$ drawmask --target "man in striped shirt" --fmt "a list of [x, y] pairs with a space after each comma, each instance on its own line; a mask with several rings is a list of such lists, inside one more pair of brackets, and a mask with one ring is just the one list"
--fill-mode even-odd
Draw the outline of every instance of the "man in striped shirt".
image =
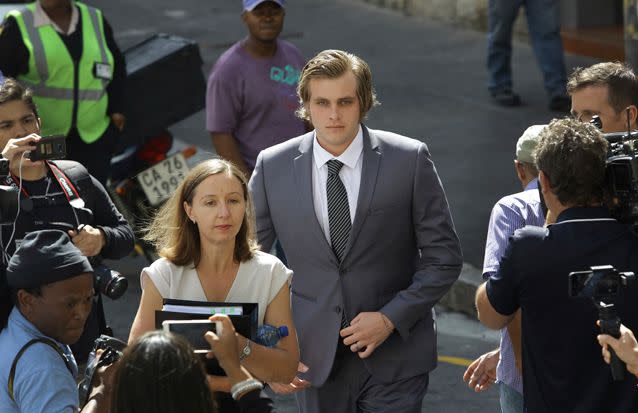
[[[498, 270], [500, 260], [514, 231], [527, 225], [542, 226], [545, 220], [538, 189], [538, 172], [532, 157], [532, 153], [536, 146], [539, 133], [547, 125], [534, 125], [527, 128], [516, 144], [516, 158], [514, 162], [517, 176], [524, 190], [521, 192], [505, 196], [494, 205], [488, 227], [484, 261], [483, 276], [486, 280]], [[523, 390], [520, 364], [520, 309], [514, 320], [505, 328], [501, 330], [500, 347], [479, 357], [469, 366], [464, 375], [464, 380], [477, 391], [487, 390], [493, 382], [499, 382], [501, 413], [523, 413]]]

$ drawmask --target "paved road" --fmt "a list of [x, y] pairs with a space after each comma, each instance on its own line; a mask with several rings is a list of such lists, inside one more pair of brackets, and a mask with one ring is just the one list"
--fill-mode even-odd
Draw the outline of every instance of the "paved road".
[[[530, 124], [545, 123], [557, 114], [547, 112], [541, 78], [530, 48], [524, 44], [517, 44], [513, 64], [517, 91], [522, 95], [525, 105], [516, 109], [506, 109], [492, 105], [485, 89], [484, 34], [456, 28], [427, 20], [406, 17], [398, 13], [350, 0], [297, 0], [289, 2], [283, 37], [295, 42], [307, 57], [327, 48], [338, 48], [351, 51], [365, 58], [372, 67], [376, 89], [383, 106], [372, 111], [366, 124], [374, 128], [387, 129], [423, 140], [429, 145], [446, 190], [467, 261], [480, 268], [482, 261], [485, 231], [491, 206], [501, 195], [519, 190], [512, 167], [513, 147], [518, 136]], [[137, 0], [92, 0], [92, 4], [102, 8], [116, 32], [116, 37], [123, 49], [157, 32], [167, 32], [196, 40], [201, 48], [206, 73], [220, 54], [245, 33], [239, 18], [240, 0]], [[441, 362], [432, 375], [424, 412], [494, 412], [498, 410], [495, 391], [477, 395], [466, 388], [460, 379], [464, 367]], [[496, 341], [473, 332], [477, 327], [476, 322], [447, 320], [440, 323], [439, 351], [441, 355], [472, 358], [491, 348]], [[145, 260], [139, 258], [122, 261], [115, 266], [133, 279], [130, 293], [120, 302], [107, 302], [107, 312], [119, 335], [126, 336], [139, 299], [139, 284], [136, 280]], [[212, 151], [210, 141], [204, 129], [204, 115], [200, 112], [172, 128], [177, 137]], [[567, 56], [568, 67], [590, 65], [594, 60], [575, 56]], [[282, 411], [295, 412], [289, 400], [281, 400]]]
[[[482, 263], [485, 232], [491, 206], [504, 194], [519, 190], [512, 164], [514, 142], [529, 124], [545, 123], [558, 114], [547, 111], [541, 77], [529, 46], [520, 44], [515, 48], [513, 64], [516, 90], [522, 95], [525, 106], [513, 110], [492, 105], [485, 89], [486, 77], [484, 66], [485, 37], [483, 33], [460, 29], [423, 19], [405, 17], [399, 13], [351, 0], [296, 0], [289, 3], [283, 36], [297, 44], [307, 58], [326, 48], [340, 48], [357, 53], [369, 62], [382, 106], [372, 111], [366, 123], [371, 127], [391, 130], [426, 141], [430, 148], [447, 193], [467, 261], [479, 267]], [[206, 73], [220, 54], [231, 44], [245, 34], [239, 16], [240, 0], [137, 0], [92, 0], [92, 4], [102, 8], [115, 29], [118, 42], [125, 48], [157, 32], [166, 32], [197, 40], [201, 48]], [[213, 151], [205, 129], [203, 113], [199, 113], [173, 128], [178, 137]], [[587, 57], [567, 56], [568, 67], [588, 65], [595, 62]]]
[[[447, 413], [496, 412], [498, 407], [498, 393], [493, 389], [481, 394], [474, 393], [462, 382], [461, 377], [465, 369], [464, 360], [471, 359], [496, 347], [499, 339], [496, 332], [485, 330], [477, 321], [468, 319], [466, 316], [454, 313], [447, 313], [440, 310], [437, 317], [438, 341], [438, 350], [440, 359], [439, 366], [431, 373], [429, 390], [424, 400], [423, 412], [432, 413]], [[104, 300], [107, 317], [117, 336], [126, 338], [139, 301], [140, 294], [139, 277], [132, 275], [130, 279], [131, 284], [127, 293], [123, 299], [116, 301]], [[118, 268], [126, 274], [139, 274], [139, 270], [147, 264], [143, 258], [139, 257], [118, 263], [108, 262], [113, 266]], [[297, 413], [293, 396], [287, 397], [275, 397], [277, 411], [281, 413]]]

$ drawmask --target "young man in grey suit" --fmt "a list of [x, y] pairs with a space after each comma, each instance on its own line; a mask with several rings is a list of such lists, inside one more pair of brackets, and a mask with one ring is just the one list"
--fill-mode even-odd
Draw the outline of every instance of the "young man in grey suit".
[[462, 264], [460, 247], [441, 183], [424, 143], [388, 132], [369, 129], [360, 123], [376, 102], [369, 66], [357, 56], [337, 50], [326, 50], [311, 59], [303, 69], [298, 87], [301, 105], [299, 115], [313, 123], [314, 131], [261, 151], [249, 186], [255, 202], [259, 240], [264, 250], [269, 250], [275, 237], [280, 240], [294, 274], [291, 291], [294, 322], [298, 330], [301, 359], [298, 377], [290, 384], [270, 384], [276, 392], [297, 392], [298, 405], [302, 412], [419, 412], [428, 386], [428, 372], [436, 366], [436, 335], [431, 310], [459, 276]]

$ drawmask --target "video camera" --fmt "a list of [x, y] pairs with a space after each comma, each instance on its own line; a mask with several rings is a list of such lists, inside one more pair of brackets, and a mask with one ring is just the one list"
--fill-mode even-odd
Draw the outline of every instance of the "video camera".
[[[568, 296], [573, 297], [582, 297], [591, 298], [598, 309], [601, 333], [609, 335], [616, 338], [620, 338], [620, 330], [621, 320], [617, 315], [613, 302], [622, 288], [636, 280], [633, 272], [618, 272], [611, 264], [601, 266], [592, 266], [589, 271], [578, 271], [569, 273]], [[613, 349], [609, 348], [611, 355], [611, 368], [613, 380], [620, 381], [624, 380], [625, 363], [618, 358]]]
[[[628, 130], [624, 132], [602, 134], [609, 144], [608, 154], [606, 162], [606, 177], [608, 201], [606, 203], [613, 216], [621, 222], [628, 225], [633, 233], [638, 235], [638, 131], [631, 132], [628, 122]], [[601, 129], [603, 124], [598, 116], [594, 116], [591, 123]]]

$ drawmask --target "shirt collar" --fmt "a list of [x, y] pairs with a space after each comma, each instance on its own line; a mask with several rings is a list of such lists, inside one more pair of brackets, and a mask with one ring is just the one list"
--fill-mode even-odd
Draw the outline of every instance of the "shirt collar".
[[531, 181], [525, 186], [524, 191], [536, 189], [538, 189], [538, 178], [536, 178]]
[[556, 223], [571, 220], [577, 220], [600, 219], [600, 218], [607, 219], [611, 219], [612, 217], [608, 209], [604, 207], [574, 207], [563, 210], [557, 218]]
[[316, 165], [319, 169], [330, 160], [334, 159], [338, 160], [350, 168], [354, 169], [363, 151], [363, 132], [360, 124], [358, 131], [354, 139], [345, 151], [340, 156], [336, 157], [331, 154], [319, 145], [316, 135], [316, 130], [313, 134], [313, 157]]
[[[14, 306], [11, 312], [10, 316], [10, 320], [20, 329], [35, 337], [44, 337], [51, 338], [42, 333], [42, 332], [21, 313], [17, 306]], [[61, 346], [64, 346], [56, 340], [52, 339]]]
[[74, 33], [76, 29], [79, 17], [79, 13], [74, 1], [71, 2], [72, 6], [72, 11], [70, 24], [67, 32], [65, 32], [56, 25], [49, 17], [46, 13], [41, 6], [40, 1], [36, 1], [35, 7], [34, 18], [34, 27], [37, 28], [47, 25], [51, 25], [57, 32], [66, 35], [70, 35]]

